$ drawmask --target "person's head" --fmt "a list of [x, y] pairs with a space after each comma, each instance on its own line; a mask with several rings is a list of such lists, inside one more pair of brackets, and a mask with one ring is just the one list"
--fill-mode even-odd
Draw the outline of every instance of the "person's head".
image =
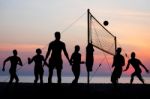
[[135, 58], [136, 55], [135, 52], [132, 52], [131, 54], [131, 58]]
[[117, 48], [116, 53], [119, 54], [120, 54], [122, 50], [119, 46], [119, 48]]
[[16, 56], [17, 56], [17, 50], [15, 48], [13, 51], [13, 55]]
[[80, 50], [80, 46], [78, 45], [76, 45], [75, 48], [75, 52], [78, 52]]
[[39, 56], [42, 52], [40, 48], [39, 47], [37, 50], [36, 48], [36, 52]]
[[89, 48], [93, 48], [93, 45], [90, 43], [88, 43], [87, 47]]
[[55, 32], [55, 38], [56, 40], [60, 40], [61, 36], [60, 37], [60, 32]]

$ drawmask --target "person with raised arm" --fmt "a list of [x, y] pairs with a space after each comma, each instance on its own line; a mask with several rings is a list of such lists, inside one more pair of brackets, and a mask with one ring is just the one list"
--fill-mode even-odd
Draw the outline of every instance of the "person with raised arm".
[[135, 52], [132, 52], [131, 55], [131, 59], [128, 60], [128, 63], [126, 69], [123, 71], [127, 71], [129, 69], [130, 63], [132, 65], [135, 71], [131, 74], [131, 77], [130, 84], [132, 84], [135, 76], [137, 76], [142, 83], [144, 84], [144, 79], [143, 79], [141, 74], [142, 72], [141, 68], [140, 67], [140, 66], [144, 68], [147, 73], [150, 71], [143, 65], [143, 64], [140, 60], [136, 58], [136, 56]]
[[5, 66], [6, 62], [10, 61], [11, 65], [9, 71], [10, 75], [10, 79], [9, 84], [11, 84], [15, 78], [17, 84], [19, 81], [19, 79], [16, 72], [17, 68], [17, 65], [23, 66], [22, 62], [20, 58], [20, 57], [17, 56], [17, 50], [13, 50], [13, 56], [10, 56], [4, 60], [3, 65], [2, 71], [5, 71]]

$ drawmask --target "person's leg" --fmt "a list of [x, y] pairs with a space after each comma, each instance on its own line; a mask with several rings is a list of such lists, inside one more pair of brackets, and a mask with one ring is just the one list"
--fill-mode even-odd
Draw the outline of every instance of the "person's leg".
[[140, 73], [138, 74], [137, 75], [137, 76], [142, 83], [144, 84], [144, 81]]
[[76, 70], [75, 77], [75, 83], [78, 83], [79, 76], [80, 74], [80, 70], [78, 70], [80, 69]]
[[111, 76], [111, 80], [112, 84], [115, 84], [113, 85], [117, 84], [117, 80], [115, 70], [114, 70]]
[[[75, 75], [75, 71], [73, 67], [72, 69], [72, 73], [73, 71], [74, 77], [75, 77], [76, 73]], [[75, 83], [75, 78], [74, 78], [72, 82], [73, 83]]]
[[19, 81], [19, 79], [16, 73], [14, 73], [14, 78], [16, 79], [16, 83], [20, 82]]
[[34, 70], [34, 74], [35, 78], [34, 83], [37, 83], [38, 79], [38, 74], [37, 70]]
[[58, 81], [59, 85], [61, 82], [61, 69], [57, 69], [57, 73]]
[[48, 83], [51, 84], [52, 82], [53, 69], [54, 68], [50, 68], [49, 66], [49, 72]]
[[12, 74], [10, 72], [10, 77], [9, 84], [11, 84], [12, 83], [14, 78]]
[[134, 76], [137, 74], [135, 72], [131, 74], [130, 84], [132, 84], [134, 79]]
[[40, 76], [40, 83], [43, 84], [43, 75], [44, 71], [42, 70], [41, 69]]
[[122, 74], [122, 68], [119, 68], [118, 71], [117, 75], [115, 76], [117, 76], [116, 79], [116, 84], [118, 84], [120, 82], [118, 81]]

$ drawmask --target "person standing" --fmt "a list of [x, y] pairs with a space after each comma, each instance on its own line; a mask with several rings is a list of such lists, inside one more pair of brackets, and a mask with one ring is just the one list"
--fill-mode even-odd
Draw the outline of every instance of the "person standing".
[[79, 53], [80, 49], [80, 46], [78, 45], [75, 46], [75, 51], [73, 53], [71, 57], [70, 62], [72, 66], [72, 70], [75, 77], [75, 78], [72, 82], [72, 84], [74, 84], [78, 83], [78, 81], [80, 74], [80, 64], [85, 62], [81, 62], [81, 54]]
[[47, 52], [45, 59], [45, 61], [46, 61], [50, 54], [51, 52], [51, 56], [49, 60], [49, 72], [48, 83], [52, 83], [52, 81], [53, 69], [56, 68], [57, 72], [58, 81], [57, 81], [60, 85], [61, 81], [61, 73], [63, 66], [62, 67], [63, 63], [61, 53], [63, 51], [68, 61], [69, 61], [69, 57], [66, 49], [65, 43], [61, 41], [60, 40], [61, 37], [60, 32], [55, 32], [55, 40], [51, 42], [50, 42]]
[[117, 83], [118, 85], [118, 80], [121, 76], [122, 72], [122, 68], [125, 64], [125, 60], [123, 55], [121, 55], [122, 48], [121, 50], [121, 48], [117, 48], [116, 53], [116, 54], [113, 59], [113, 62], [112, 67], [114, 67], [114, 69], [111, 76], [111, 80], [112, 84], [116, 85]]

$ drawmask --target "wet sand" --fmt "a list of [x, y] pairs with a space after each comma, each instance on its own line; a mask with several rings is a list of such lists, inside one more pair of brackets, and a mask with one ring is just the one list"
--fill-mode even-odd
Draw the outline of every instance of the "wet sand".
[[90, 84], [80, 83], [75, 85], [67, 84], [69, 83], [57, 84], [48, 84], [46, 83], [42, 85], [41, 84], [25, 83], [14, 84], [14, 83], [10, 85], [7, 83], [2, 83], [1, 81], [0, 86], [0, 98], [3, 99], [29, 99], [27, 98], [33, 99], [39, 98], [37, 99], [53, 99], [57, 98], [66, 99], [80, 99], [84, 98], [99, 99], [121, 99], [147, 99], [145, 98], [149, 99], [150, 97], [150, 84], [144, 84], [146, 85], [140, 84], [132, 84], [134, 85], [126, 84], [120, 84], [116, 87], [115, 87], [111, 84]]

